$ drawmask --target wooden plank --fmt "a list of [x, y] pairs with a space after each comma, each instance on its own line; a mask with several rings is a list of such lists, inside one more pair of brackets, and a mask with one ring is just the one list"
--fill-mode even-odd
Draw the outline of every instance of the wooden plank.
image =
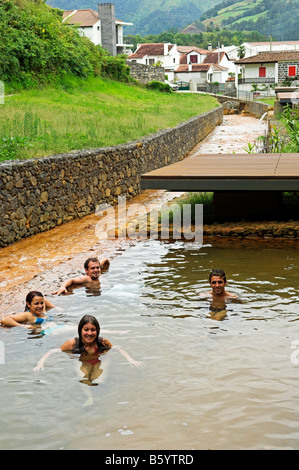
[[[159, 189], [182, 190], [182, 187], [206, 190], [206, 188], [218, 190], [221, 188], [225, 190], [242, 189], [242, 183], [245, 190], [274, 190], [295, 191], [299, 190], [299, 153], [295, 154], [201, 154], [193, 155], [173, 164], [147, 173], [141, 176], [142, 186], [147, 189]], [[178, 189], [174, 189], [176, 184]]]

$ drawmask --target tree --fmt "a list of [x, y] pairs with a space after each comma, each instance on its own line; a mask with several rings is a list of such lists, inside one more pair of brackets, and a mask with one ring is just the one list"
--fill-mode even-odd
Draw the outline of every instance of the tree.
[[240, 45], [238, 48], [238, 58], [241, 59], [245, 57], [246, 51], [245, 47], [244, 45]]

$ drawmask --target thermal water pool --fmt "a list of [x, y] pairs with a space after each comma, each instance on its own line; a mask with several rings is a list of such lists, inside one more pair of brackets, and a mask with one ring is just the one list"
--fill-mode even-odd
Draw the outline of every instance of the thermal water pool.
[[[297, 243], [265, 241], [258, 244], [253, 241], [231, 242], [212, 241], [202, 247], [180, 241], [173, 243], [148, 240], [131, 243], [113, 259], [109, 271], [102, 276], [100, 292], [86, 292], [85, 288], [75, 289], [72, 295], [55, 298], [55, 303], [64, 310], [57, 314], [56, 323], [66, 325], [48, 335], [33, 334], [21, 328], [1, 329], [1, 340], [5, 347], [5, 360], [1, 365], [1, 449], [8, 449], [240, 449], [299, 449], [299, 401], [297, 351], [299, 341], [298, 270], [299, 252]], [[51, 356], [45, 364], [45, 369], [36, 375], [32, 369], [45, 352], [71, 338], [80, 318], [87, 313], [97, 317], [103, 329], [131, 331], [123, 335], [105, 335], [113, 344], [122, 346], [134, 359], [144, 362], [145, 367], [141, 369], [131, 367], [118, 352], [113, 350], [104, 355], [101, 366], [107, 379], [96, 387], [80, 383], [76, 371], [79, 357], [63, 353]], [[208, 275], [213, 266], [224, 269], [228, 277], [228, 290], [240, 295], [240, 302], [227, 303], [227, 317], [222, 321], [215, 321], [210, 317], [209, 300], [199, 300], [199, 293], [209, 290]], [[85, 406], [88, 392], [92, 397], [93, 405]]]

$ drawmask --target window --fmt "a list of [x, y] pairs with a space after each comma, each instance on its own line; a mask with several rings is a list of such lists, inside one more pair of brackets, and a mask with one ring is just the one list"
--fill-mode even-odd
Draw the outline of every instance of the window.
[[190, 55], [190, 62], [193, 63], [197, 63], [198, 62], [197, 55]]
[[150, 64], [148, 65], [154, 65], [155, 63], [155, 59], [149, 59], [148, 63]]
[[295, 65], [293, 66], [288, 66], [288, 76], [291, 77], [295, 77], [296, 75], [296, 67]]
[[266, 77], [266, 67], [260, 67], [259, 70], [259, 76], [260, 78], [265, 77]]

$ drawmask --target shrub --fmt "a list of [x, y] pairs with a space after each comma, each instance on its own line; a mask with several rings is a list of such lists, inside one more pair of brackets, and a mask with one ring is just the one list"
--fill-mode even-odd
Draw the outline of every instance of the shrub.
[[168, 93], [172, 93], [172, 89], [169, 84], [157, 81], [152, 81], [148, 83], [147, 82], [146, 87], [150, 89], [154, 89], [158, 91]]
[[76, 27], [62, 23], [62, 12], [46, 5], [43, 0], [6, 0], [0, 3], [0, 35], [1, 39], [0, 46], [0, 77], [3, 82], [14, 82], [15, 86], [19, 83], [25, 88], [31, 88], [40, 83], [53, 84], [58, 77], [62, 77], [67, 74], [85, 78], [91, 74], [96, 75], [102, 74], [122, 80], [128, 79], [129, 71], [122, 58], [109, 57], [107, 52], [100, 46], [95, 46], [89, 39], [80, 36]]

